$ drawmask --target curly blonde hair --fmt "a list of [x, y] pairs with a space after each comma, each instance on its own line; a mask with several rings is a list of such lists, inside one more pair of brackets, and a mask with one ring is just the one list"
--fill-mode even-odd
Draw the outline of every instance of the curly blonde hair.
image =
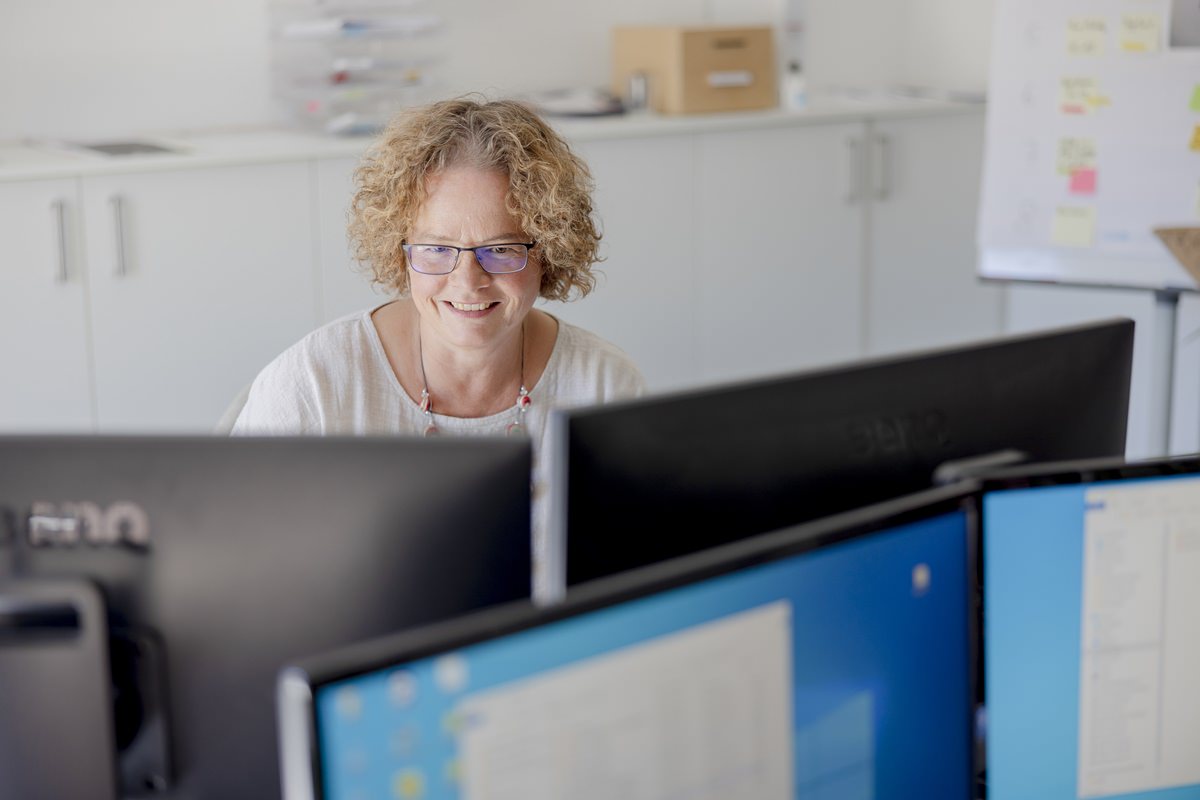
[[563, 139], [530, 108], [512, 100], [488, 101], [460, 98], [411, 109], [397, 115], [354, 172], [356, 189], [350, 213], [349, 235], [355, 259], [370, 270], [373, 282], [402, 296], [408, 292], [408, 270], [402, 247], [410, 233], [427, 191], [427, 178], [447, 168], [464, 165], [507, 172], [509, 185], [505, 208], [536, 243], [535, 252], [543, 267], [539, 296], [556, 301], [586, 296], [596, 284], [591, 267], [598, 261], [599, 233], [593, 218], [591, 172]]

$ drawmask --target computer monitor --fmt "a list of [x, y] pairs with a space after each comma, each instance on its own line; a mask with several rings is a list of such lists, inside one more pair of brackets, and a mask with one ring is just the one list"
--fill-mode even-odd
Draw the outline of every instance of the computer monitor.
[[1081, 798], [1196, 800], [1200, 797], [1200, 562], [1200, 457], [1125, 464], [1107, 461], [1049, 466], [1034, 472], [1013, 472], [985, 483], [982, 504], [984, 615], [988, 797], [992, 800], [1075, 800]]
[[289, 800], [342, 800], [361, 797], [482, 798], [754, 798], [758, 800], [858, 798], [943, 800], [972, 798], [971, 533], [963, 488], [947, 488], [756, 538], [579, 587], [562, 604], [538, 609], [501, 609], [300, 662], [280, 674], [279, 691], [285, 796]]
[[[308, 653], [530, 596], [530, 444], [519, 440], [378, 438], [31, 438], [0, 438], [0, 551], [7, 551], [9, 575], [0, 578], [0, 795], [7, 797], [105, 798], [141, 794], [180, 800], [279, 796], [273, 681], [282, 663]], [[97, 748], [119, 749], [116, 773], [94, 763]], [[117, 706], [94, 703], [98, 685], [109, 694], [109, 655]], [[95, 632], [96, 605], [105, 606], [111, 636]]]
[[945, 462], [1010, 450], [1031, 462], [1123, 455], [1125, 446], [1134, 323], [1115, 320], [855, 363], [792, 375], [556, 413], [552, 420], [550, 519], [547, 552], [548, 584], [559, 588], [767, 531], [929, 487], [935, 470]]

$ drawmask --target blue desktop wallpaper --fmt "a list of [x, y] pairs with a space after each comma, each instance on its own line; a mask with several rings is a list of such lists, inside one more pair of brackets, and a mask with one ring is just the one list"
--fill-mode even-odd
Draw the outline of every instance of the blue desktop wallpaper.
[[[1077, 800], [1077, 791], [1084, 535], [1086, 491], [1112, 483], [1092, 483], [999, 491], [985, 494], [982, 508], [984, 571], [984, 634], [987, 723], [987, 779], [989, 800]], [[1200, 787], [1193, 786], [1117, 795], [1122, 800], [1200, 800]], [[1186, 480], [1190, 478], [1155, 478], [1146, 480]]]
[[[441, 682], [435, 678], [436, 658], [419, 661], [320, 688], [315, 697], [325, 796], [331, 800], [408, 797], [441, 800], [459, 798], [454, 706], [475, 692], [781, 600], [791, 601], [797, 797], [967, 799], [970, 787], [971, 709], [969, 686], [966, 518], [955, 512], [658, 594], [467, 648], [442, 661]], [[811, 748], [799, 753], [804, 731], [820, 721], [823, 765], [814, 763]], [[914, 567], [928, 565], [929, 586], [919, 591], [914, 586]], [[844, 775], [830, 775], [829, 763], [845, 765]]]

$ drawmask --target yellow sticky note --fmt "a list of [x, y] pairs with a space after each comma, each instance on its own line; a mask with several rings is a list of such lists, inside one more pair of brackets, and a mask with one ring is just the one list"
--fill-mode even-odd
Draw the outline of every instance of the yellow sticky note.
[[1052, 233], [1052, 241], [1054, 245], [1073, 247], [1091, 247], [1095, 239], [1096, 212], [1094, 207], [1061, 206], [1056, 209]]
[[1200, 112], [1200, 85], [1198, 85], [1194, 88], [1189, 107], [1191, 111]]
[[1080, 170], [1095, 169], [1097, 165], [1097, 153], [1095, 141], [1089, 138], [1067, 137], [1059, 141], [1057, 160], [1057, 170], [1060, 175], [1068, 176]]
[[1095, 56], [1104, 53], [1107, 36], [1107, 22], [1104, 17], [1090, 16], [1070, 18], [1067, 23], [1066, 49], [1069, 56]]
[[1120, 49], [1125, 52], [1134, 53], [1156, 53], [1160, 50], [1161, 30], [1161, 21], [1159, 15], [1155, 14], [1140, 13], [1140, 14], [1121, 14], [1118, 36]]
[[1195, 152], [1200, 152], [1200, 125], [1197, 125], [1194, 129], [1190, 145], [1190, 149]]
[[1100, 96], [1099, 82], [1095, 78], [1085, 77], [1063, 77], [1060, 81], [1060, 109], [1064, 114], [1079, 115], [1086, 115], [1091, 113], [1103, 103], [1106, 104], [1107, 99]]

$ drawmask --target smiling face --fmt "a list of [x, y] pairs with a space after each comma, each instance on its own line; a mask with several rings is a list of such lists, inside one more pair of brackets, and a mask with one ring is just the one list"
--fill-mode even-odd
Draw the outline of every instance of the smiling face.
[[[531, 252], [527, 266], [521, 272], [492, 275], [483, 270], [472, 252], [462, 252], [453, 271], [445, 275], [428, 275], [409, 270], [411, 299], [421, 318], [422, 335], [435, 338], [438, 342], [452, 347], [470, 349], [496, 347], [517, 332], [539, 295], [542, 269], [538, 258]], [[469, 166], [451, 167], [427, 178], [427, 193], [413, 224], [412, 243], [465, 247], [530, 241], [504, 206], [509, 183], [506, 173]]]

